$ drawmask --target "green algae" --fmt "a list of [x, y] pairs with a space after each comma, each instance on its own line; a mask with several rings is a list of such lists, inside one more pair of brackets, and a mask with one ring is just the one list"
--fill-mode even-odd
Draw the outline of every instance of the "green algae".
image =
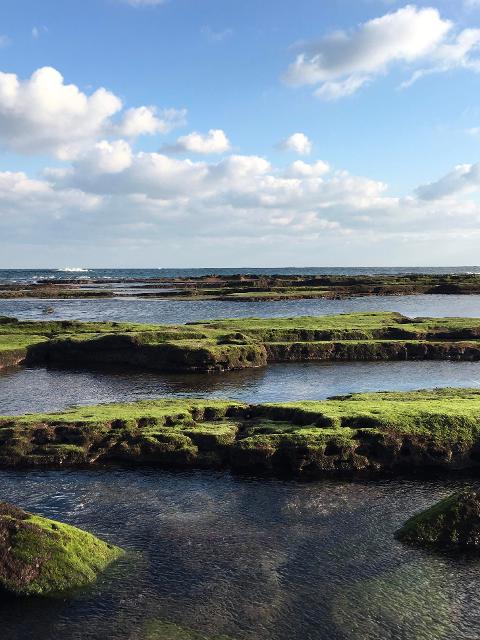
[[72, 526], [29, 513], [6, 503], [0, 503], [0, 589], [14, 595], [39, 595], [44, 596], [55, 595], [93, 583], [100, 572], [123, 554], [122, 550], [99, 539], [89, 533]]
[[332, 601], [332, 617], [342, 637], [348, 640], [359, 640], [390, 637], [395, 630], [395, 637], [404, 637], [410, 640], [439, 640], [450, 638], [455, 626], [455, 612], [448, 594], [448, 589], [439, 588], [437, 576], [421, 563], [413, 562], [359, 582], [345, 588]]
[[470, 489], [466, 489], [447, 497], [426, 510], [413, 516], [405, 524], [396, 534], [397, 538], [407, 544], [438, 549], [474, 551], [478, 553], [480, 549], [480, 494]]
[[265, 319], [257, 318], [219, 320], [181, 325], [164, 325], [106, 322], [50, 321], [38, 322], [0, 318], [0, 367], [22, 360], [31, 365], [57, 364], [63, 366], [93, 366], [114, 364], [169, 371], [222, 371], [263, 366], [270, 362], [283, 361], [336, 360], [447, 359], [480, 360], [480, 324], [478, 319], [458, 318], [431, 319], [425, 318], [409, 319], [395, 313], [356, 313], [333, 316]]
[[471, 389], [442, 389], [436, 390], [398, 393], [394, 392], [358, 394], [319, 401], [251, 405], [224, 400], [167, 399], [82, 407], [56, 413], [0, 417], [0, 465], [8, 467], [19, 465], [87, 465], [119, 462], [155, 464], [160, 467], [199, 467], [280, 473], [306, 477], [343, 472], [373, 472], [420, 471], [431, 468], [443, 470], [475, 468], [480, 462], [480, 391]]

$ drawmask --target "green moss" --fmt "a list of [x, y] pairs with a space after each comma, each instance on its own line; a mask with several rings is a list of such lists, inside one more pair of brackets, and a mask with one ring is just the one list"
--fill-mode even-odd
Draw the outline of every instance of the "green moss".
[[28, 414], [24, 416], [0, 417], [0, 464], [4, 466], [23, 465], [81, 465], [125, 460], [136, 463], [148, 462], [163, 466], [229, 466], [242, 469], [256, 466], [260, 455], [262, 468], [269, 471], [284, 471], [295, 474], [333, 472], [339, 467], [345, 470], [392, 471], [436, 467], [440, 469], [476, 467], [480, 442], [480, 391], [469, 389], [441, 389], [428, 391], [355, 394], [328, 400], [250, 405], [224, 400], [168, 399], [82, 407], [51, 414]]
[[22, 510], [0, 502], [0, 588], [15, 595], [54, 595], [92, 583], [100, 572], [124, 553], [121, 549], [102, 541], [91, 534], [71, 526], [22, 511]]
[[478, 552], [480, 548], [480, 493], [468, 489], [452, 495], [442, 500], [428, 509], [410, 518], [407, 522], [396, 534], [398, 538], [405, 543], [428, 547], [439, 548], [474, 550]]
[[478, 319], [458, 318], [436, 319], [421, 318], [412, 321], [396, 313], [356, 313], [333, 316], [261, 319], [257, 318], [210, 321], [177, 326], [65, 321], [59, 322], [22, 322], [4, 319], [0, 325], [0, 367], [24, 359], [30, 364], [58, 362], [65, 366], [109, 364], [113, 363], [165, 370], [195, 371], [224, 370], [263, 366], [268, 362], [288, 360], [302, 361], [315, 359], [374, 360], [421, 358], [435, 358], [480, 359], [480, 325]]
[[[337, 276], [333, 275], [237, 275], [230, 276], [206, 276], [190, 278], [161, 279], [163, 278], [143, 279], [143, 285], [136, 289], [135, 294], [143, 297], [178, 298], [185, 300], [197, 300], [210, 299], [240, 301], [250, 301], [321, 298], [336, 298], [350, 296], [432, 294], [480, 294], [480, 278], [478, 274], [425, 274]], [[133, 295], [128, 290], [121, 292], [114, 289], [90, 288], [99, 282], [89, 280], [89, 288], [82, 287], [86, 282], [56, 280], [42, 283], [14, 285], [0, 285], [0, 298], [13, 298], [17, 297], [46, 298], [119, 297]], [[116, 282], [128, 282], [127, 278]], [[160, 289], [152, 292], [151, 287]], [[136, 279], [137, 285], [142, 281]]]

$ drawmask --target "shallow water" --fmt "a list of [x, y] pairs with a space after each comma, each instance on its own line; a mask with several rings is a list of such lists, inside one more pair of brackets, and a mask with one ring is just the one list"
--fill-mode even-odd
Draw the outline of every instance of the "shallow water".
[[223, 634], [238, 640], [365, 640], [443, 639], [474, 640], [480, 621], [480, 561], [456, 560], [404, 547], [392, 535], [408, 516], [437, 500], [458, 485], [444, 482], [417, 483], [402, 481], [360, 483], [330, 482], [303, 484], [270, 480], [242, 479], [219, 473], [164, 473], [152, 471], [34, 472], [0, 472], [2, 492], [22, 507], [76, 524], [128, 549], [129, 554], [102, 577], [97, 585], [65, 600], [0, 601], [1, 640], [117, 640], [164, 639], [162, 635], [147, 635], [155, 620], [169, 620], [211, 636]]
[[[353, 483], [328, 481], [307, 484], [230, 476], [212, 472], [167, 473], [156, 470], [111, 470], [103, 471], [0, 471], [0, 498], [39, 513], [81, 526], [128, 550], [127, 556], [103, 575], [96, 585], [65, 599], [0, 600], [0, 640], [165, 640], [157, 625], [166, 619], [211, 637], [223, 634], [234, 640], [477, 640], [480, 623], [480, 561], [440, 556], [401, 546], [392, 535], [409, 516], [459, 487], [459, 481], [448, 479], [425, 482], [401, 481]], [[39, 369], [18, 369], [0, 373], [0, 414], [56, 410], [75, 404], [130, 400], [174, 394], [233, 398], [250, 402], [314, 399], [356, 391], [451, 386], [480, 387], [480, 363], [428, 362], [351, 363], [289, 363], [225, 374], [173, 375], [127, 371], [66, 371]], [[105, 320], [172, 323], [220, 317], [319, 315], [355, 311], [394, 310], [410, 316], [480, 316], [480, 296], [408, 296], [401, 297], [249, 303], [134, 300], [0, 300], [0, 314], [29, 318]], [[43, 308], [52, 305], [57, 313], [45, 317]]]
[[[316, 316], [342, 313], [384, 311], [396, 311], [410, 317], [425, 316], [437, 317], [448, 316], [480, 317], [480, 295], [463, 296], [447, 295], [418, 295], [416, 296], [386, 296], [355, 298], [339, 300], [308, 300], [241, 302], [206, 300], [190, 301], [176, 300], [106, 299], [44, 300], [28, 299], [0, 300], [0, 315], [13, 316], [24, 319], [58, 319], [98, 320], [164, 323], [181, 323], [202, 320], [232, 317], [276, 317], [312, 315]], [[46, 315], [45, 310], [49, 307], [53, 307], [54, 313]]]
[[334, 395], [365, 391], [392, 390], [403, 390], [451, 386], [456, 387], [480, 387], [480, 362], [416, 361], [386, 362], [325, 363], [319, 362], [274, 364], [267, 367], [216, 374], [166, 374], [110, 370], [88, 371], [82, 370], [72, 371], [45, 369], [12, 369], [0, 373], [0, 415], [59, 410], [78, 404], [86, 405], [104, 402], [132, 401], [170, 395], [221, 398], [227, 398], [251, 403], [319, 399]]

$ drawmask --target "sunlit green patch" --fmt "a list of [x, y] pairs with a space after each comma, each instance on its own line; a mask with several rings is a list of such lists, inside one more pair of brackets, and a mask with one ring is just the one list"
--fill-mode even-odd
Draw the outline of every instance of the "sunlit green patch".
[[434, 568], [419, 562], [407, 564], [369, 579], [361, 581], [351, 586], [346, 586], [332, 600], [332, 616], [342, 638], [346, 640], [359, 640], [395, 637], [411, 640], [439, 640], [450, 638], [455, 626], [455, 612], [447, 584], [439, 584]]
[[68, 525], [25, 512], [5, 503], [0, 503], [0, 589], [16, 595], [54, 595], [90, 584], [95, 580], [100, 572], [123, 554], [122, 550], [97, 538], [89, 533]]

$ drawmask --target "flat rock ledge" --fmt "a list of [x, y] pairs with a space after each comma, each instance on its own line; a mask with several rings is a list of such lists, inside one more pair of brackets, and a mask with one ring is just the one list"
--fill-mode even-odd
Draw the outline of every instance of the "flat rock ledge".
[[123, 554], [122, 550], [99, 539], [93, 535], [75, 527], [32, 514], [5, 502], [0, 502], [0, 592], [18, 596], [53, 596], [93, 583], [100, 572]]
[[414, 545], [443, 550], [452, 550], [480, 552], [480, 491], [475, 491], [471, 489], [465, 489], [442, 500], [425, 511], [413, 516], [397, 533], [397, 538], [403, 542]]

